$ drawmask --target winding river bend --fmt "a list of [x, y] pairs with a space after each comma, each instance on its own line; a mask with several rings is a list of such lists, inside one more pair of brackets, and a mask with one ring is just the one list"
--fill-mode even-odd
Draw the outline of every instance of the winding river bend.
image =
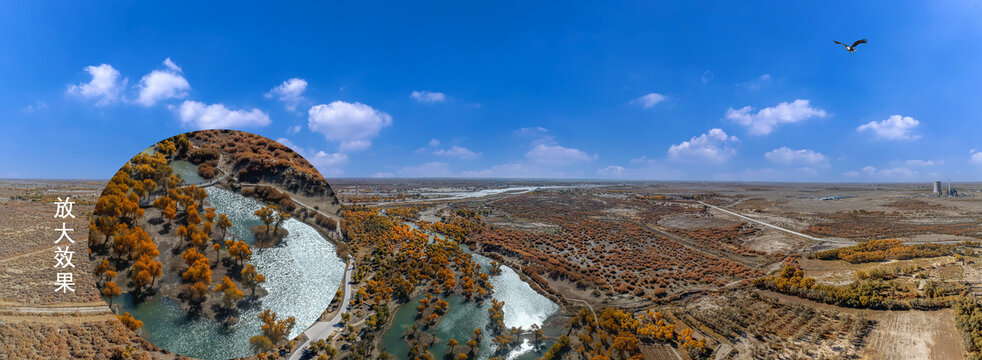
[[[260, 333], [260, 325], [257, 314], [268, 308], [277, 313], [279, 319], [294, 316], [297, 322], [290, 334], [290, 338], [297, 336], [314, 323], [330, 302], [341, 282], [345, 263], [336, 255], [335, 246], [309, 225], [291, 218], [281, 225], [290, 233], [280, 246], [260, 250], [253, 247], [252, 264], [267, 278], [263, 286], [269, 294], [261, 298], [258, 305], [241, 310], [238, 323], [227, 327], [209, 318], [189, 318], [181, 308], [179, 301], [158, 295], [135, 305], [128, 294], [118, 297], [113, 300], [144, 323], [142, 331], [145, 338], [163, 349], [183, 355], [206, 359], [225, 359], [249, 356], [254, 354], [248, 339]], [[234, 225], [228, 230], [237, 238], [251, 244], [256, 242], [250, 228], [261, 223], [252, 213], [262, 206], [258, 201], [221, 188], [209, 187], [207, 199], [218, 213], [226, 213]], [[180, 276], [175, 273], [164, 276]]]
[[[491, 300], [486, 300], [481, 304], [464, 301], [460, 296], [454, 295], [446, 299], [450, 305], [449, 309], [436, 326], [425, 331], [436, 336], [437, 340], [429, 350], [434, 357], [441, 358], [447, 351], [446, 342], [452, 338], [458, 340], [458, 352], [478, 327], [484, 332], [478, 349], [476, 359], [486, 359], [494, 356], [494, 347], [487, 327], [490, 322], [488, 310], [491, 306]], [[501, 266], [501, 274], [491, 277], [491, 283], [494, 287], [493, 298], [504, 302], [504, 323], [507, 328], [518, 327], [528, 330], [533, 324], [541, 326], [559, 310], [559, 306], [537, 292], [527, 283], [521, 280], [517, 272], [506, 266]], [[409, 352], [409, 346], [401, 336], [415, 323], [416, 306], [423, 295], [402, 306], [394, 315], [392, 327], [383, 334], [382, 349], [393, 355], [397, 359], [406, 359]], [[507, 354], [505, 359], [516, 360], [536, 359], [551, 345], [547, 342], [536, 351], [530, 343], [524, 343]], [[486, 270], [490, 267], [492, 259], [460, 247], [473, 255], [473, 259]]]

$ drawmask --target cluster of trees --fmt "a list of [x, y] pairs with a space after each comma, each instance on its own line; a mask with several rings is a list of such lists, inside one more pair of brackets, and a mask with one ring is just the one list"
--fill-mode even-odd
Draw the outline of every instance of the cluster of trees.
[[491, 327], [492, 331], [496, 334], [500, 334], [504, 332], [506, 328], [504, 324], [504, 314], [503, 310], [504, 302], [492, 298], [492, 306], [488, 309]]
[[[483, 339], [483, 332], [480, 328], [476, 328], [466, 341], [462, 343], [453, 338], [449, 339], [446, 343], [446, 353], [443, 358], [454, 360], [466, 360], [476, 358], [478, 347]], [[434, 360], [434, 356], [429, 353], [430, 343], [421, 339], [418, 327], [414, 325], [406, 336], [410, 344], [408, 359], [413, 360]], [[382, 359], [391, 358], [388, 353], [383, 353]], [[503, 357], [492, 357], [488, 360], [503, 360]], [[496, 337], [494, 340], [501, 337]]]
[[[178, 249], [187, 245], [181, 255], [187, 267], [181, 274], [185, 284], [182, 290], [182, 299], [187, 300], [192, 309], [200, 309], [200, 305], [207, 300], [209, 293], [223, 293], [223, 301], [228, 309], [243, 296], [237, 296], [240, 292], [233, 282], [231, 288], [222, 282], [209, 291], [212, 281], [212, 268], [222, 265], [221, 253], [223, 248], [228, 252], [230, 261], [239, 266], [251, 259], [251, 250], [246, 242], [226, 239], [227, 229], [231, 227], [231, 221], [226, 214], [216, 214], [214, 208], [203, 208], [201, 202], [208, 196], [205, 190], [194, 185], [169, 190], [166, 195], [154, 201], [155, 206], [167, 208], [180, 206], [183, 216], [177, 218], [178, 226], [174, 233], [181, 238]], [[216, 253], [214, 263], [207, 257], [206, 253], [209, 248]], [[216, 228], [221, 230], [221, 239], [212, 239]], [[229, 268], [229, 273], [236, 274], [235, 269]], [[169, 216], [169, 212], [164, 211], [164, 217]]]
[[143, 326], [143, 322], [134, 318], [129, 312], [126, 312], [122, 315], [116, 315], [119, 320], [130, 330], [135, 331], [139, 329]]
[[311, 342], [306, 350], [306, 354], [309, 354], [309, 359], [324, 360], [333, 359], [338, 351], [336, 348], [331, 345], [331, 338], [327, 339], [321, 339]]
[[917, 309], [928, 310], [946, 307], [954, 297], [966, 291], [966, 286], [956, 283], [933, 281], [928, 283], [923, 293], [899, 283], [875, 279], [858, 280], [845, 286], [839, 286], [817, 283], [814, 278], [804, 277], [802, 270], [796, 264], [786, 264], [779, 273], [753, 280], [753, 284], [760, 288], [797, 296], [820, 302], [847, 307], [895, 310]]
[[881, 239], [864, 241], [852, 246], [816, 252], [811, 255], [812, 258], [823, 260], [844, 260], [851, 263], [878, 262], [888, 260], [902, 260], [926, 257], [933, 257], [951, 255], [955, 253], [956, 246], [952, 244], [930, 244], [904, 245], [900, 239]]
[[[493, 290], [488, 274], [454, 240], [435, 238], [431, 243], [429, 234], [399, 222], [394, 215], [373, 208], [353, 207], [344, 211], [345, 225], [343, 229], [359, 265], [353, 277], [354, 281], [363, 283], [353, 296], [353, 313], [367, 313], [366, 326], [358, 330], [351, 343], [351, 354], [369, 354], [372, 341], [388, 319], [388, 306], [408, 302], [418, 288], [427, 292], [417, 307], [419, 325], [426, 327], [436, 324], [450, 305], [440, 297], [456, 294], [470, 301], [481, 302], [488, 298]], [[421, 344], [420, 350], [428, 345]]]
[[963, 343], [968, 354], [968, 358], [975, 360], [982, 359], [982, 307], [974, 297], [960, 297], [951, 302], [956, 315], [956, 325], [962, 333]]
[[114, 297], [123, 293], [116, 280], [117, 271], [128, 271], [129, 284], [132, 288], [134, 295], [141, 296], [149, 294], [156, 281], [162, 274], [162, 264], [157, 258], [160, 252], [156, 244], [147, 232], [137, 224], [146, 211], [141, 207], [156, 192], [162, 191], [173, 185], [173, 175], [165, 157], [160, 153], [149, 155], [140, 153], [118, 171], [109, 182], [102, 195], [98, 200], [90, 224], [90, 250], [94, 256], [108, 253], [109, 259], [103, 258], [95, 270], [97, 276], [103, 280], [101, 293], [110, 298], [110, 306]]
[[651, 345], [659, 344], [677, 347], [689, 353], [691, 358], [706, 358], [711, 352], [704, 339], [694, 337], [691, 329], [686, 328], [679, 330], [676, 325], [671, 323], [659, 312], [649, 310], [633, 314], [626, 312], [622, 309], [610, 307], [605, 309], [596, 317], [592, 312], [584, 308], [570, 320], [569, 337], [561, 337], [546, 354], [543, 359], [567, 358], [563, 354], [573, 350], [581, 359], [642, 359], [641, 346], [646, 344]]
[[386, 213], [391, 216], [403, 221], [414, 221], [418, 216], [419, 212], [419, 208], [415, 206], [405, 206], [401, 207], [397, 207], [391, 208], [386, 209]]
[[347, 194], [340, 196], [345, 202], [353, 204], [362, 203], [376, 203], [387, 202], [402, 201], [411, 198], [422, 198], [419, 194], [408, 195], [403, 193], [397, 193], [393, 194], [382, 195], [378, 194], [365, 195], [351, 194]]
[[883, 280], [890, 280], [902, 276], [906, 276], [914, 274], [924, 275], [925, 268], [919, 265], [909, 264], [908, 265], [896, 266], [879, 266], [873, 267], [867, 270], [856, 270], [856, 279], [861, 280], [874, 279]]
[[487, 226], [481, 220], [479, 215], [474, 210], [466, 209], [458, 209], [448, 214], [442, 214], [440, 222], [435, 223], [431, 223], [423, 221], [417, 221], [417, 226], [424, 231], [429, 231], [441, 234], [451, 239], [462, 243], [467, 242], [468, 236], [472, 236], [481, 233]]
[[[521, 344], [521, 335], [525, 332], [522, 328], [516, 327], [507, 328], [504, 323], [504, 312], [503, 310], [504, 302], [492, 298], [492, 303], [488, 310], [490, 323], [489, 326], [491, 331], [492, 341], [496, 347], [496, 354], [505, 354], [513, 348]], [[533, 336], [532, 342], [536, 347], [542, 344], [544, 331], [537, 325], [533, 325], [529, 331]]]
[[214, 147], [196, 147], [187, 152], [187, 160], [195, 164], [201, 164], [209, 162], [217, 161], [220, 157], [220, 150]]
[[268, 308], [257, 316], [261, 322], [261, 334], [250, 338], [250, 344], [264, 351], [269, 351], [275, 349], [277, 345], [287, 340], [290, 332], [296, 323], [295, 318], [291, 316], [282, 320], [277, 320], [277, 313], [273, 312]]
[[262, 200], [264, 203], [273, 204], [289, 212], [294, 211], [297, 207], [297, 205], [288, 194], [282, 192], [271, 186], [260, 185], [262, 186], [248, 187], [244, 187], [240, 193], [245, 196], [250, 196]]
[[212, 179], [217, 175], [218, 171], [214, 166], [208, 163], [203, 163], [198, 166], [198, 175], [205, 179]]
[[284, 222], [292, 217], [289, 212], [279, 210], [278, 206], [273, 205], [263, 206], [255, 211], [254, 213], [265, 226], [265, 233], [260, 233], [255, 230], [257, 237], [257, 243], [261, 248], [264, 243], [274, 244], [274, 239], [285, 237], [286, 231], [280, 232], [280, 226]]
[[236, 303], [244, 297], [244, 293], [240, 290], [238, 288], [232, 280], [227, 275], [223, 277], [222, 282], [214, 287], [214, 292], [222, 294], [222, 300], [224, 305], [228, 310], [234, 307]]
[[326, 228], [329, 230], [333, 231], [337, 229], [338, 224], [336, 220], [323, 215], [318, 212], [315, 216], [315, 224]]
[[422, 321], [424, 328], [436, 325], [442, 315], [444, 315], [449, 309], [449, 303], [443, 299], [437, 298], [431, 293], [427, 293], [424, 297], [418, 301], [419, 305], [417, 307], [417, 319]]
[[[237, 169], [235, 176], [239, 181], [247, 183], [258, 183], [264, 180], [274, 180], [284, 185], [288, 191], [300, 192], [310, 195], [320, 195], [324, 194], [333, 195], [333, 191], [324, 179], [314, 167], [297, 153], [285, 146], [262, 136], [230, 130], [203, 130], [192, 133], [193, 138], [209, 145], [203, 149], [212, 149], [230, 154], [232, 167]], [[202, 153], [203, 160], [207, 163], [212, 155]]]
[[[229, 307], [244, 296], [233, 279], [238, 279], [255, 291], [255, 287], [266, 280], [251, 267], [241, 268], [251, 257], [251, 251], [245, 242], [224, 239], [232, 223], [226, 214], [216, 214], [215, 208], [206, 208], [201, 204], [208, 195], [205, 190], [194, 185], [185, 186], [183, 181], [169, 166], [169, 159], [187, 157], [198, 162], [212, 161], [218, 159], [215, 149], [202, 150], [195, 148], [185, 136], [180, 135], [158, 143], [154, 154], [141, 153], [134, 157], [115, 174], [98, 201], [90, 226], [90, 246], [93, 255], [110, 254], [95, 268], [103, 295], [111, 298], [124, 292], [117, 280], [117, 272], [128, 271], [129, 285], [135, 295], [149, 294], [163, 273], [159, 249], [149, 234], [137, 222], [151, 207], [159, 210], [160, 217], [168, 223], [164, 228], [180, 238], [174, 253], [180, 253], [186, 267], [179, 270], [184, 284], [179, 297], [189, 302], [192, 309], [198, 309], [211, 292], [222, 293], [224, 303]], [[221, 253], [224, 246], [229, 255], [228, 261], [237, 267], [220, 283], [211, 290], [213, 268], [222, 265]], [[215, 252], [214, 263], [205, 255], [209, 248]], [[214, 241], [213, 232], [221, 229], [221, 238]]]

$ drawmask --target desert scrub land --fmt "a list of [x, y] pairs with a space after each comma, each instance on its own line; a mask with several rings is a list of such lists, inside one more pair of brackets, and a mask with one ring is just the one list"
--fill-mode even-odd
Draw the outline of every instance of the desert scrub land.
[[[932, 198], [927, 185], [678, 183], [540, 183], [541, 187], [440, 201], [427, 195], [438, 189], [461, 192], [506, 188], [516, 183], [474, 180], [399, 180], [345, 180], [339, 187], [344, 193], [376, 200], [387, 209], [404, 208], [408, 203], [417, 208], [392, 212], [406, 222], [416, 216], [418, 226], [459, 241], [474, 251], [520, 271], [521, 278], [560, 304], [569, 317], [562, 337], [554, 337], [546, 358], [715, 358], [754, 359], [924, 358], [951, 359], [976, 354], [971, 340], [977, 331], [966, 325], [956, 326], [956, 313], [975, 314], [971, 307], [953, 308], [954, 304], [982, 293], [982, 275], [976, 255], [982, 206], [969, 198]], [[643, 325], [655, 312], [674, 335], [650, 338], [636, 332], [634, 324]], [[595, 316], [599, 319], [628, 327], [607, 327], [582, 320]], [[421, 194], [422, 199], [390, 198], [387, 206], [385, 197], [398, 193]], [[702, 204], [716, 205], [743, 216], [739, 217]], [[702, 346], [684, 346], [690, 339]], [[961, 193], [977, 191], [965, 185]]]
[[[144, 340], [123, 325], [102, 300], [84, 256], [73, 258], [74, 268], [75, 292], [55, 293], [53, 284], [56, 270], [52, 268], [55, 233], [54, 204], [48, 201], [53, 198], [70, 196], [74, 199], [85, 200], [76, 203], [72, 211], [76, 219], [66, 218], [66, 227], [78, 229], [72, 235], [74, 250], [86, 249], [88, 241], [87, 223], [99, 192], [106, 183], [99, 181], [57, 181], [9, 180], [0, 182], [0, 211], [5, 212], [1, 223], [0, 244], [4, 249], [0, 262], [0, 314], [0, 358], [19, 359], [109, 359], [128, 353], [132, 359], [175, 359], [179, 357], [164, 352]], [[31, 196], [39, 193], [47, 194], [43, 197]]]
[[[531, 329], [517, 334], [508, 329], [455, 339], [452, 356], [473, 358], [470, 340], [507, 349], [522, 341], [545, 344], [539, 357], [558, 359], [700, 359], [842, 359], [956, 359], [977, 356], [982, 332], [975, 324], [982, 313], [976, 295], [982, 295], [982, 270], [976, 244], [982, 204], [969, 198], [937, 198], [926, 196], [930, 184], [885, 184], [599, 183], [471, 180], [345, 179], [332, 184], [342, 193], [371, 198], [379, 208], [348, 204], [344, 220], [335, 222], [355, 259], [352, 305], [334, 337], [314, 340], [307, 354], [353, 359], [384, 357], [379, 344], [398, 310], [409, 305], [417, 331], [399, 338], [422, 358], [434, 339], [426, 329], [441, 326], [452, 307], [447, 296], [469, 296], [474, 303], [486, 288], [465, 254], [447, 246], [451, 240], [515, 270], [527, 284], [562, 307], [543, 336]], [[0, 304], [0, 325], [27, 324], [2, 328], [17, 333], [34, 333], [47, 326], [68, 329], [68, 323], [50, 319], [74, 319], [83, 324], [117, 322], [110, 313], [35, 316], [13, 311], [15, 299], [5, 296]], [[0, 200], [30, 206], [41, 185], [0, 186]], [[436, 192], [463, 192], [541, 185], [548, 187], [439, 201]], [[278, 203], [287, 197], [307, 203], [283, 186], [252, 192], [254, 197]], [[149, 347], [141, 348], [137, 336], [130, 334], [129, 346], [154, 358], [169, 359], [175, 356]], [[0, 260], [1, 274], [15, 280], [29, 275], [9, 271], [30, 265], [20, 258], [15, 268]], [[297, 202], [298, 214], [326, 224], [335, 217], [317, 213]], [[93, 284], [91, 293], [65, 303], [85, 309], [99, 297]], [[91, 355], [128, 343], [123, 339], [109, 343], [92, 341]], [[220, 151], [216, 171], [228, 171], [229, 152]], [[101, 327], [88, 325], [70, 328], [84, 338]], [[44, 249], [40, 242], [34, 246], [17, 245], [14, 255]], [[739, 218], [700, 204], [716, 205], [754, 220]], [[764, 226], [756, 221], [807, 234], [817, 240]], [[28, 349], [40, 346], [22, 337], [10, 337]], [[958, 187], [963, 194], [978, 191], [970, 184]], [[284, 344], [285, 355], [298, 343], [297, 339]], [[492, 310], [487, 315], [495, 324], [501, 312]], [[429, 234], [439, 234], [447, 240], [429, 242]], [[15, 231], [33, 226], [29, 223], [9, 227]], [[278, 358], [276, 350], [259, 356]], [[43, 252], [31, 261], [43, 261]]]
[[[510, 220], [543, 223], [558, 226], [560, 230], [553, 233], [541, 233], [501, 226], [493, 226], [470, 239], [484, 252], [496, 253], [517, 262], [552, 281], [568, 282], [579, 288], [602, 292], [609, 296], [620, 294], [651, 300], [690, 289], [722, 286], [735, 281], [757, 277], [764, 273], [743, 263], [722, 255], [725, 251], [736, 257], [765, 255], [760, 252], [744, 248], [738, 239], [754, 233], [755, 229], [741, 225], [719, 228], [673, 229], [670, 234], [647, 225], [655, 223], [664, 216], [680, 214], [695, 214], [704, 211], [702, 207], [687, 200], [671, 201], [668, 197], [612, 196], [602, 190], [589, 189], [568, 191], [542, 190], [498, 200], [488, 205], [492, 211], [506, 213]], [[611, 208], [634, 210], [620, 213], [632, 215], [611, 215], [603, 210]]]

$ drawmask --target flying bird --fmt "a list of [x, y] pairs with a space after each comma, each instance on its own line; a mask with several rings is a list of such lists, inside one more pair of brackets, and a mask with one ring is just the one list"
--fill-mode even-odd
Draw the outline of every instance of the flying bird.
[[861, 44], [867, 43], [867, 39], [856, 40], [851, 46], [838, 41], [834, 41], [834, 43], [839, 44], [845, 46], [847, 51], [851, 53], [855, 51], [857, 46]]

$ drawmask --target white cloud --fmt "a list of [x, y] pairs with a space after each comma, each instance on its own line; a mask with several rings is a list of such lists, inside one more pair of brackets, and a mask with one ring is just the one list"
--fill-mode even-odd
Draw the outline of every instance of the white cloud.
[[717, 163], [724, 162], [735, 154], [736, 150], [729, 146], [739, 140], [736, 136], [729, 136], [722, 130], [718, 128], [713, 128], [706, 133], [692, 138], [679, 144], [671, 146], [668, 151], [669, 158], [673, 160], [682, 161], [705, 161]]
[[396, 173], [400, 176], [407, 177], [449, 177], [453, 176], [449, 166], [449, 164], [440, 162], [430, 162], [415, 166], [408, 166], [401, 169]]
[[515, 131], [515, 135], [520, 136], [540, 136], [549, 132], [549, 130], [543, 127], [540, 126], [536, 127], [527, 127], [521, 128]]
[[823, 109], [814, 108], [809, 106], [809, 100], [797, 99], [790, 103], [782, 102], [775, 106], [762, 109], [756, 113], [752, 113], [753, 109], [749, 105], [737, 110], [730, 108], [725, 112], [725, 118], [733, 121], [748, 128], [748, 132], [752, 135], [765, 135], [771, 133], [778, 125], [788, 123], [796, 123], [814, 117], [822, 118], [828, 115]]
[[165, 59], [163, 63], [166, 67], [172, 71], [177, 72], [182, 72], [182, 69], [168, 57], [168, 58]]
[[640, 104], [644, 108], [650, 108], [659, 103], [665, 100], [666, 98], [665, 96], [657, 93], [649, 93], [638, 98], [632, 101], [632, 103]]
[[318, 151], [312, 155], [314, 156], [305, 156], [305, 158], [312, 164], [318, 167], [319, 170], [324, 167], [335, 166], [340, 166], [344, 164], [348, 161], [348, 155], [343, 153], [327, 153], [324, 151]]
[[643, 156], [629, 160], [633, 167], [625, 167], [617, 165], [611, 165], [596, 171], [600, 178], [619, 179], [654, 180], [693, 180], [692, 175], [685, 172], [685, 167], [681, 167], [676, 165], [666, 164], [663, 160], [657, 159], [651, 159], [646, 156]]
[[597, 170], [597, 174], [598, 174], [604, 177], [617, 177], [622, 176], [625, 172], [625, 168], [621, 166], [614, 165], [610, 165], [606, 167]]
[[646, 156], [642, 156], [640, 157], [631, 159], [630, 162], [633, 164], [643, 164], [652, 162], [655, 160], [650, 159]]
[[938, 160], [928, 160], [910, 159], [912, 160], [907, 160], [903, 162], [906, 166], [917, 167], [926, 167], [942, 165], [944, 164], [944, 159]]
[[296, 134], [300, 132], [302, 128], [302, 126], [301, 125], [297, 125], [295, 126], [289, 127], [286, 132], [289, 134]]
[[84, 69], [89, 73], [92, 78], [88, 83], [84, 83], [69, 85], [67, 89], [67, 94], [78, 96], [89, 99], [97, 99], [96, 105], [107, 105], [120, 99], [121, 94], [129, 79], [122, 78], [120, 72], [109, 64], [102, 64], [97, 66], [88, 66]]
[[180, 74], [181, 68], [176, 65], [169, 57], [163, 63], [169, 70], [155, 70], [150, 73], [143, 76], [138, 86], [139, 90], [139, 94], [136, 102], [147, 107], [151, 106], [162, 100], [174, 98], [178, 99], [186, 97], [190, 87], [188, 81]]
[[879, 173], [893, 178], [898, 178], [909, 179], [920, 178], [918, 172], [914, 170], [904, 167], [897, 167], [895, 168], [891, 168], [880, 170]]
[[701, 76], [701, 80], [703, 84], [705, 84], [712, 80], [714, 76], [714, 75], [711, 71], [707, 70]]
[[318, 132], [324, 135], [327, 140], [341, 142], [340, 148], [342, 152], [363, 150], [370, 147], [372, 138], [376, 137], [383, 128], [391, 125], [392, 119], [390, 115], [358, 102], [349, 103], [338, 100], [326, 105], [322, 104], [311, 107], [308, 112], [308, 126], [311, 131]]
[[565, 178], [578, 177], [580, 173], [573, 173], [557, 170], [551, 167], [538, 164], [532, 164], [517, 162], [515, 163], [510, 163], [495, 165], [487, 169], [476, 171], [466, 171], [461, 174], [465, 177], [490, 178]]
[[422, 90], [423, 91], [414, 91], [410, 94], [410, 98], [419, 102], [430, 103], [438, 103], [446, 101], [447, 98], [445, 94], [441, 92], [434, 92]]
[[23, 108], [22, 111], [28, 113], [32, 113], [46, 110], [49, 108], [48, 107], [47, 103], [39, 100], [34, 103], [35, 104], [30, 104]]
[[541, 144], [548, 145], [555, 145], [556, 143], [554, 136], [550, 135], [550, 131], [544, 127], [539, 126], [535, 127], [527, 127], [518, 129], [514, 131], [514, 135], [520, 137], [528, 138], [532, 139], [531, 143], [533, 146]]
[[434, 147], [439, 146], [440, 142], [439, 140], [434, 138], [429, 141], [429, 146]]
[[597, 159], [597, 155], [588, 153], [578, 149], [564, 147], [556, 144], [552, 136], [547, 135], [548, 130], [541, 127], [520, 128], [514, 132], [516, 136], [531, 137], [530, 150], [525, 153], [525, 159], [496, 165], [483, 170], [474, 170], [461, 172], [462, 176], [469, 177], [515, 178], [584, 178], [584, 164]]
[[269, 116], [264, 112], [256, 108], [249, 110], [232, 110], [228, 108], [223, 104], [215, 104], [207, 105], [203, 103], [195, 101], [188, 100], [183, 102], [177, 110], [178, 116], [182, 123], [200, 129], [222, 129], [255, 126], [265, 126], [271, 123]]
[[463, 159], [473, 159], [481, 155], [472, 151], [466, 148], [454, 145], [447, 149], [438, 149], [433, 152], [434, 155], [455, 157]]
[[893, 115], [887, 119], [880, 121], [872, 121], [857, 128], [859, 132], [871, 131], [876, 139], [889, 140], [911, 140], [918, 139], [920, 135], [913, 134], [913, 130], [919, 125], [919, 121], [909, 116]]
[[978, 164], [982, 164], [982, 152], [978, 152], [974, 149], [973, 148], [970, 152], [970, 158], [969, 162], [971, 163]]
[[535, 162], [553, 165], [565, 165], [580, 162], [590, 161], [596, 158], [596, 154], [591, 155], [581, 150], [573, 148], [568, 148], [558, 145], [552, 145], [538, 144], [525, 154], [526, 158]]
[[872, 165], [868, 165], [857, 171], [856, 170], [844, 172], [844, 176], [852, 178], [859, 178], [874, 181], [886, 181], [890, 182], [909, 181], [925, 181], [942, 176], [936, 172], [923, 173], [905, 166], [897, 166], [880, 169]]
[[808, 149], [794, 150], [787, 147], [780, 147], [764, 154], [765, 158], [775, 163], [788, 164], [803, 164], [822, 167], [828, 166], [828, 157], [820, 153]]
[[751, 90], [758, 90], [769, 83], [771, 79], [771, 74], [764, 74], [748, 82], [738, 84], [735, 86], [742, 89]]
[[326, 176], [337, 176], [343, 173], [341, 167], [347, 163], [349, 159], [348, 155], [343, 153], [329, 153], [322, 151], [316, 151], [312, 149], [305, 149], [295, 144], [286, 138], [278, 138], [276, 141], [292, 149], [317, 168], [319, 172]]
[[281, 144], [290, 148], [298, 153], [303, 156], [305, 153], [307, 151], [303, 148], [297, 145], [287, 138], [284, 138], [280, 137], [282, 138], [277, 138], [276, 141], [277, 142]]
[[295, 111], [297, 106], [306, 99], [302, 95], [308, 84], [304, 79], [296, 78], [291, 78], [278, 85], [265, 94], [265, 98], [270, 98], [277, 97], [280, 101], [284, 103], [285, 108], [289, 111]]
[[369, 148], [372, 144], [370, 140], [350, 140], [350, 141], [342, 141], [339, 147], [339, 151], [344, 152], [355, 152], [365, 150]]
[[724, 181], [816, 181], [820, 174], [816, 169], [809, 167], [801, 167], [792, 169], [775, 169], [771, 168], [753, 169], [746, 169], [733, 173], [721, 173], [713, 175], [713, 180]]

